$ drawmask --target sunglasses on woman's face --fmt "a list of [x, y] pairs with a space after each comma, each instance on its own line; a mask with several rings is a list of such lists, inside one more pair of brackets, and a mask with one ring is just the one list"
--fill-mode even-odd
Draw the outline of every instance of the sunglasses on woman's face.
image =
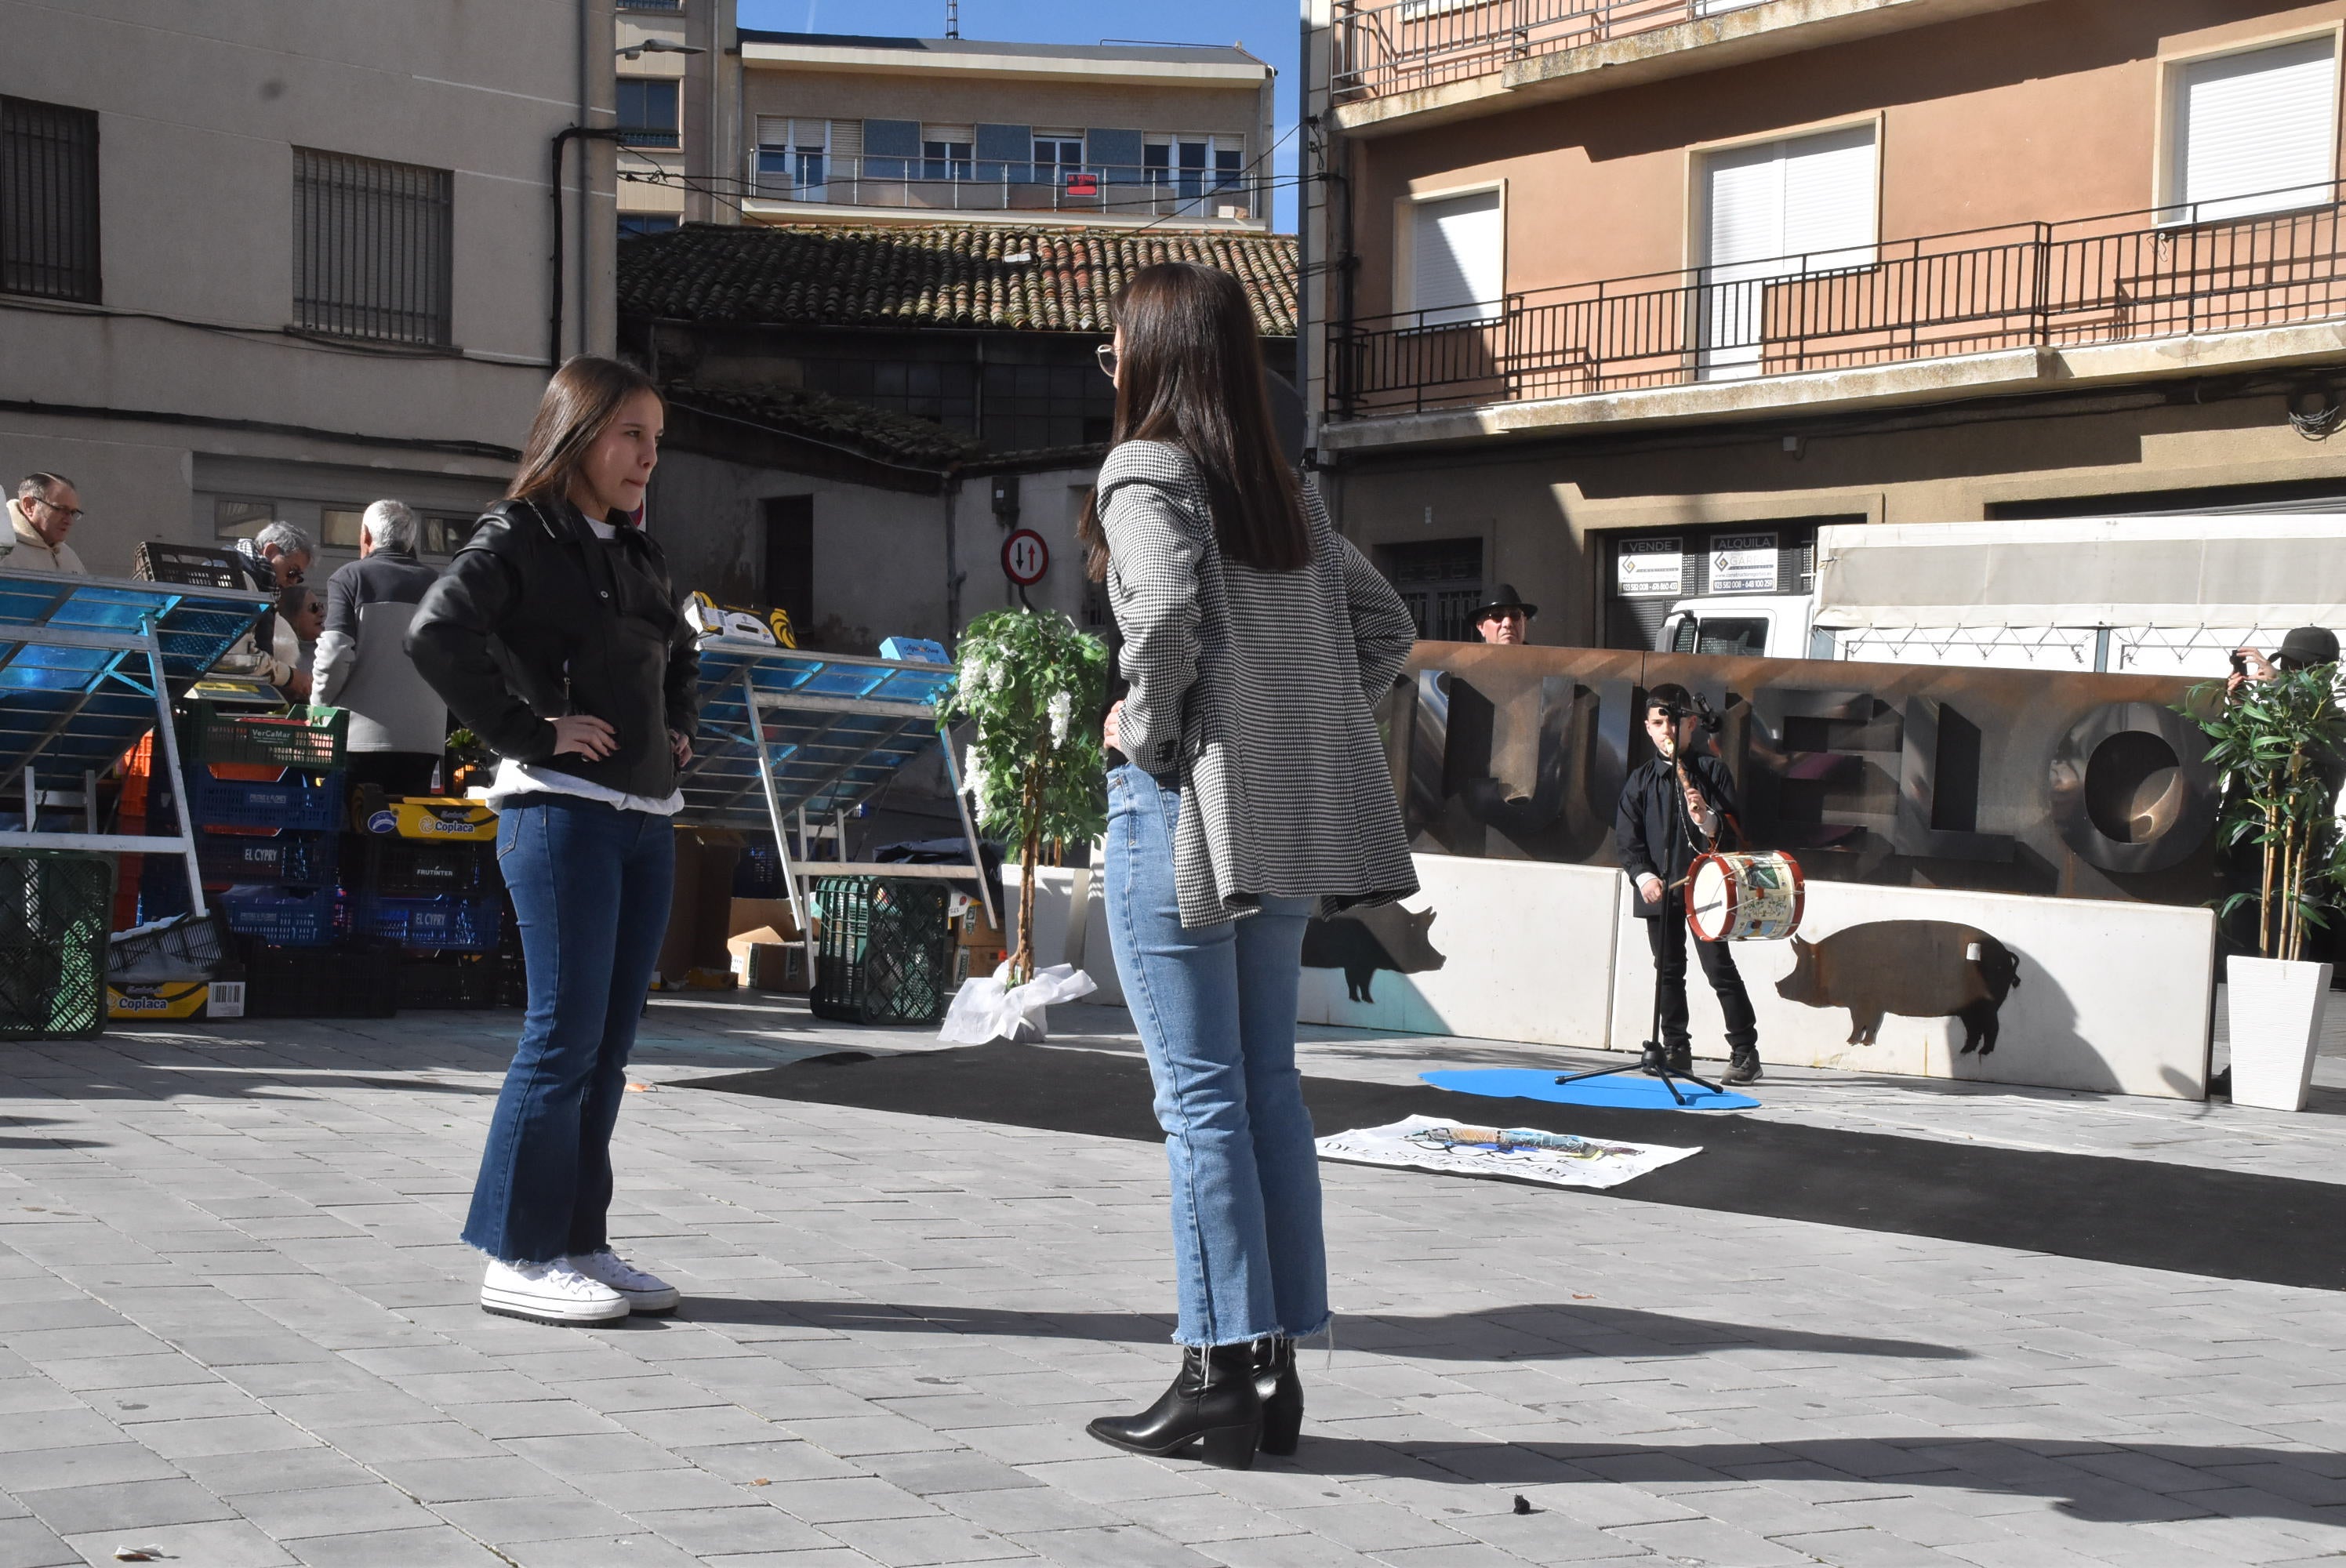
[[1112, 344], [1100, 344], [1095, 348], [1096, 358], [1102, 372], [1112, 380], [1116, 377], [1118, 362], [1118, 354]]

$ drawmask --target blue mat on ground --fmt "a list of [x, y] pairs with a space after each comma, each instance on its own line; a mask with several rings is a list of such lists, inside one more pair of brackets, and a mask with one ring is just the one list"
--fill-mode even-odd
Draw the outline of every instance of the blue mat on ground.
[[1714, 1093], [1680, 1079], [1678, 1087], [1688, 1103], [1679, 1107], [1662, 1081], [1631, 1069], [1558, 1085], [1555, 1070], [1509, 1069], [1431, 1071], [1419, 1075], [1423, 1082], [1441, 1089], [1484, 1096], [1523, 1098], [1560, 1104], [1637, 1109], [1729, 1110], [1757, 1107], [1760, 1101], [1731, 1090]]

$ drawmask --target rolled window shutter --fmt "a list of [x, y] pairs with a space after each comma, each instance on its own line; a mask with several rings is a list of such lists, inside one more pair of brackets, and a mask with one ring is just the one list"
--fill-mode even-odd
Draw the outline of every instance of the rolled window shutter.
[[2197, 210], [2174, 215], [2188, 220], [2208, 220], [2300, 206], [2327, 199], [2334, 170], [2332, 112], [2337, 76], [2331, 38], [2323, 37], [2189, 63], [2178, 71], [2177, 196]]
[[878, 178], [902, 178], [908, 175], [920, 156], [921, 129], [918, 122], [864, 118], [861, 126], [865, 173]]
[[974, 155], [978, 165], [976, 178], [993, 181], [1007, 178], [1017, 182], [1032, 178], [1033, 127], [994, 124], [977, 124], [974, 132]]
[[1086, 158], [1091, 166], [1104, 169], [1109, 181], [1119, 183], [1137, 183], [1141, 181], [1140, 167], [1144, 162], [1144, 134], [1138, 129], [1095, 128], [1086, 131]]
[[1708, 219], [1707, 263], [1715, 269], [1778, 257], [1784, 253], [1782, 143], [1772, 143], [1714, 155], [1708, 160], [1706, 190]]
[[1424, 313], [1423, 324], [1432, 325], [1497, 319], [1502, 310], [1504, 247], [1500, 194], [1494, 190], [1417, 204], [1413, 210], [1413, 308]]
[[1868, 126], [1785, 142], [1782, 236], [1784, 255], [1805, 258], [1805, 270], [1811, 271], [1867, 263], [1877, 234], [1876, 161], [1873, 128]]

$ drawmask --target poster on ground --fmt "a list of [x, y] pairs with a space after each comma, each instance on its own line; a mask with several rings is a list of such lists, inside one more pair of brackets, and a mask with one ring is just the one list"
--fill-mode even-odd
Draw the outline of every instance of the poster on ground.
[[1454, 1120], [1413, 1115], [1385, 1125], [1337, 1133], [1317, 1139], [1320, 1158], [1337, 1162], [1396, 1166], [1444, 1174], [1586, 1188], [1607, 1189], [1700, 1152], [1700, 1146], [1643, 1145], [1522, 1129], [1467, 1125]]

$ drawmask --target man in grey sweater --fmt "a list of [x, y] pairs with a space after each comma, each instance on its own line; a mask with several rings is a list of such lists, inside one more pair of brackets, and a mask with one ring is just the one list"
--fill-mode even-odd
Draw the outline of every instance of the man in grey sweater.
[[360, 559], [339, 567], [328, 584], [325, 627], [317, 646], [315, 702], [351, 709], [348, 750], [352, 782], [378, 785], [390, 797], [426, 792], [444, 749], [447, 713], [438, 696], [418, 673], [403, 647], [417, 604], [439, 575], [417, 559], [420, 522], [412, 508], [393, 499], [370, 504], [361, 524]]

